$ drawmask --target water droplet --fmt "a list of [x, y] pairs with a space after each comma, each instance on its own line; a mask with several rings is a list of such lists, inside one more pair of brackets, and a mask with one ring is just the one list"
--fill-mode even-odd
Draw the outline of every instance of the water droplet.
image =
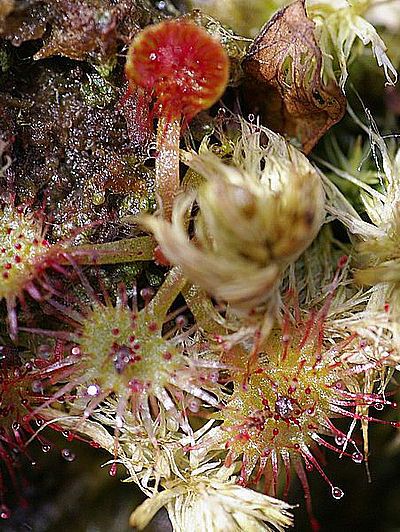
[[309, 472], [313, 471], [313, 465], [311, 463], [307, 463], [306, 466], [305, 465], [307, 471]]
[[42, 447], [42, 451], [45, 453], [47, 453], [51, 450], [51, 446], [48, 444], [44, 444]]
[[344, 492], [338, 487], [332, 487], [332, 494], [333, 498], [334, 498], [338, 500], [342, 498], [344, 496]]
[[43, 394], [43, 386], [41, 381], [40, 380], [36, 380], [32, 382], [31, 387], [32, 391], [35, 393], [39, 394]]
[[140, 290], [140, 292], [141, 297], [142, 297], [146, 304], [151, 300], [155, 293], [154, 289], [153, 289], [150, 287], [146, 287]]
[[20, 424], [17, 422], [13, 422], [12, 424], [12, 428], [14, 431], [18, 431], [20, 428]]
[[186, 326], [188, 322], [187, 318], [183, 315], [180, 315], [176, 317], [175, 322], [178, 327], [182, 328]]
[[335, 441], [338, 446], [342, 446], [345, 442], [346, 438], [342, 435], [338, 435], [335, 437]]
[[73, 453], [68, 449], [63, 449], [61, 452], [62, 457], [66, 460], [66, 461], [71, 462], [75, 460], [75, 454]]
[[217, 383], [219, 379], [219, 372], [217, 371], [211, 371], [209, 375], [209, 380], [214, 383]]
[[353, 461], [357, 463], [361, 463], [363, 460], [363, 456], [361, 452], [357, 451], [355, 451], [354, 453], [353, 451], [352, 457]]
[[375, 403], [374, 408], [379, 411], [383, 410], [384, 406], [382, 403]]
[[46, 360], [50, 358], [51, 356], [51, 350], [49, 346], [45, 345], [40, 345], [37, 350], [38, 358]]
[[41, 427], [43, 424], [43, 420], [41, 419], [37, 419], [36, 421], [36, 425], [39, 427]]
[[158, 153], [157, 150], [156, 145], [153, 143], [152, 143], [148, 146], [147, 153], [148, 158], [153, 159], [151, 158], [156, 158]]
[[252, 121], [253, 123], [255, 119], [255, 115], [251, 113], [248, 116], [248, 121], [252, 123]]
[[100, 391], [100, 390], [99, 386], [95, 384], [90, 384], [87, 389], [87, 393], [88, 395], [93, 397], [98, 395]]
[[113, 477], [116, 476], [117, 470], [117, 464], [114, 462], [111, 466], [109, 471], [109, 475]]
[[201, 403], [200, 402], [197, 398], [193, 398], [189, 401], [188, 406], [189, 410], [194, 413], [198, 413], [200, 408]]
[[3, 519], [9, 519], [11, 515], [11, 513], [8, 507], [4, 505], [1, 505], [0, 510], [0, 517]]
[[151, 61], [155, 61], [157, 58], [157, 54], [154, 52], [153, 52], [149, 54], [149, 58]]

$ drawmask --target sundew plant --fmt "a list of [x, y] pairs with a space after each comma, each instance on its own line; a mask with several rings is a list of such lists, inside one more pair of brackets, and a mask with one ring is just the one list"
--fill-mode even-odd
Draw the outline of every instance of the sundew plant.
[[[397, 404], [400, 360], [400, 172], [399, 129], [400, 1], [350, 0], [155, 1], [151, 0], [0, 0], [0, 528], [7, 530], [152, 530], [184, 532], [230, 532], [340, 529], [340, 507], [347, 508], [346, 527], [393, 531], [400, 523], [394, 494], [374, 522], [368, 517], [375, 482], [389, 490], [389, 465], [399, 458], [400, 418]], [[102, 501], [80, 502], [74, 485], [106, 486], [109, 501], [120, 480], [124, 480], [130, 511], [102, 509]], [[68, 502], [75, 505], [78, 524], [72, 519]], [[73, 480], [55, 487], [64, 474]]]

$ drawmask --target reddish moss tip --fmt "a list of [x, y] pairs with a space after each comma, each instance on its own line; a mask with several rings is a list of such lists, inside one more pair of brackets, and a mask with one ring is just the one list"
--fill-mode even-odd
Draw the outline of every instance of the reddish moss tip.
[[208, 108], [215, 103], [222, 94], [227, 84], [229, 71], [229, 60], [221, 44], [210, 36], [205, 30], [190, 22], [184, 21], [167, 21], [146, 28], [136, 36], [128, 51], [126, 66], [126, 74], [129, 81], [152, 92], [156, 99], [156, 113], [163, 116], [176, 117], [183, 115], [187, 121], [204, 109]]

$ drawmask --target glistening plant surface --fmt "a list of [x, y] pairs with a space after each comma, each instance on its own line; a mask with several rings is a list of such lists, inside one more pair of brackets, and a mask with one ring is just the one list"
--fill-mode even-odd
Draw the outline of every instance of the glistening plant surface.
[[400, 359], [399, 218], [400, 178], [399, 124], [400, 4], [371, 0], [297, 1], [137, 0], [0, 0], [0, 522], [5, 531], [95, 530], [120, 532], [128, 528], [203, 532], [364, 529], [386, 531], [398, 529], [399, 449], [398, 371]]

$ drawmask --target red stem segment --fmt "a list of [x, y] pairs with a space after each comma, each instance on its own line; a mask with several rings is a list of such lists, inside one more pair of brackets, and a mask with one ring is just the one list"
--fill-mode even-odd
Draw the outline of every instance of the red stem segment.
[[169, 120], [163, 117], [159, 119], [157, 135], [156, 181], [156, 191], [159, 201], [163, 217], [170, 220], [171, 218], [173, 202], [180, 184], [179, 175], [179, 152], [180, 130], [180, 120], [176, 118]]

